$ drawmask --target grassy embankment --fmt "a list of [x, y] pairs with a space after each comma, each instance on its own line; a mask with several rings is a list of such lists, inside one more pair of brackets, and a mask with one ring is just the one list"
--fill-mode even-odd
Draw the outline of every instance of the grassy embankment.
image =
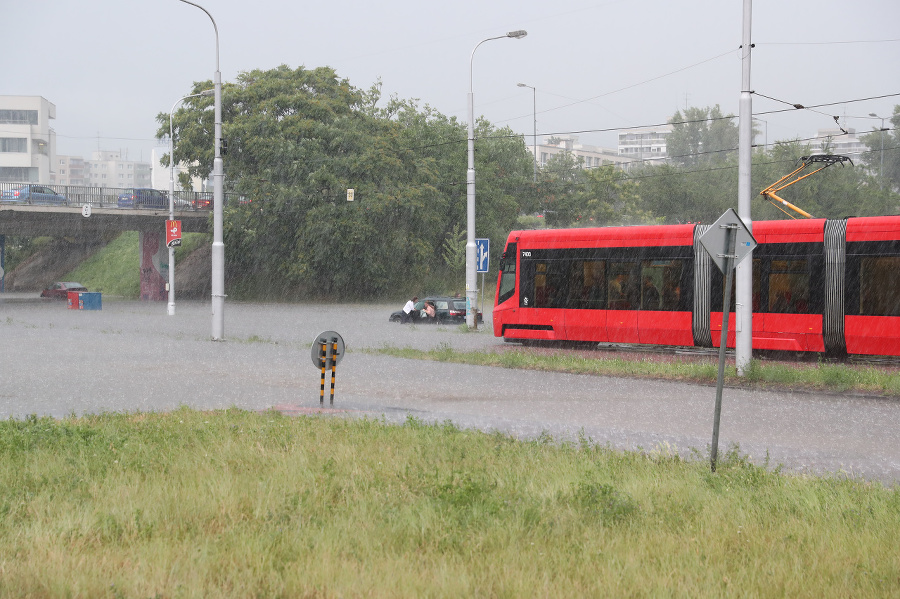
[[410, 420], [402, 427], [371, 420], [287, 416], [231, 410], [207, 413], [184, 409], [168, 414], [114, 414], [56, 421], [44, 418], [0, 422], [0, 597], [408, 597], [435, 596], [564, 597], [609, 596], [900, 597], [900, 492], [895, 488], [838, 477], [787, 476], [755, 465], [732, 449], [713, 475], [703, 459], [685, 461], [665, 446], [641, 453], [621, 453], [591, 443], [557, 444], [546, 439], [527, 441]]
[[[505, 348], [501, 351], [457, 351], [445, 343], [433, 349], [425, 351], [417, 349], [388, 346], [364, 350], [397, 357], [500, 367], [597, 375], [654, 378], [711, 384], [717, 382], [718, 364], [716, 357], [701, 361], [694, 359], [657, 360], [653, 354], [645, 358], [606, 357], [600, 352], [582, 352], [560, 351], [542, 352], [527, 348]], [[833, 363], [781, 362], [753, 360], [745, 376], [738, 378], [734, 365], [726, 366], [726, 385], [761, 388], [768, 387], [864, 393], [900, 397], [900, 375], [897, 368], [847, 363]]]
[[[127, 298], [138, 298], [140, 291], [139, 269], [140, 263], [139, 233], [134, 231], [124, 232], [100, 251], [80, 265], [63, 279], [80, 282], [92, 291], [98, 291], [110, 296], [117, 296]], [[182, 245], [175, 250], [175, 261], [176, 265], [207, 239], [203, 233], [184, 233]]]

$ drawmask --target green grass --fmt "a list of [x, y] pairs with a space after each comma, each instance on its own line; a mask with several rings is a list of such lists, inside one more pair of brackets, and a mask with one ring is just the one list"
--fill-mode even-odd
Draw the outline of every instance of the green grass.
[[183, 409], [167, 414], [114, 414], [59, 420], [33, 418], [0, 423], [0, 597], [567, 597], [604, 596], [900, 597], [900, 496], [897, 489], [851, 479], [789, 476], [752, 464], [735, 449], [725, 453], [714, 475], [705, 460], [683, 460], [667, 445], [641, 453], [621, 453], [589, 442], [558, 444], [545, 437], [531, 442], [411, 420], [401, 427], [374, 420], [285, 416], [232, 410], [207, 413]]
[[68, 276], [68, 280], [79, 281], [89, 289], [110, 295], [131, 298], [138, 297], [140, 289], [139, 274], [140, 262], [138, 232], [132, 231], [123, 233], [104, 248], [82, 263]]
[[[525, 348], [494, 352], [488, 351], [457, 351], [445, 343], [431, 350], [401, 348], [389, 345], [364, 350], [396, 357], [490, 366], [597, 375], [654, 378], [716, 384], [718, 372], [718, 361], [713, 359], [705, 361], [674, 359], [668, 362], [653, 359], [611, 358], [599, 356], [586, 356], [564, 351], [546, 353], [531, 351]], [[861, 365], [820, 363], [788, 363], [753, 360], [745, 376], [738, 378], [734, 365], [726, 366], [725, 379], [727, 385], [747, 387], [774, 387], [845, 392], [851, 391], [900, 397], [900, 376], [895, 368], [882, 368]]]
[[[140, 259], [139, 232], [129, 231], [123, 233], [90, 258], [79, 265], [73, 272], [66, 276], [66, 280], [79, 281], [92, 291], [97, 291], [108, 295], [129, 298], [137, 298], [140, 293]], [[204, 233], [184, 233], [181, 247], [177, 248], [175, 253], [176, 265], [208, 238]]]

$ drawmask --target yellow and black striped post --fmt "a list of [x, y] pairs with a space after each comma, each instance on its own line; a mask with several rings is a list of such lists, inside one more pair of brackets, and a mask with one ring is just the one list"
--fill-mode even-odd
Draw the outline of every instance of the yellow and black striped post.
[[324, 331], [315, 337], [310, 349], [312, 362], [315, 368], [320, 371], [320, 406], [324, 406], [324, 400], [326, 380], [326, 371], [330, 366], [331, 372], [331, 382], [330, 403], [333, 407], [336, 382], [336, 371], [337, 363], [343, 359], [346, 349], [343, 339], [340, 334], [334, 331]]
[[333, 405], [335, 386], [336, 366], [338, 355], [338, 347], [337, 338], [334, 336], [331, 340], [332, 344], [332, 350], [330, 358], [331, 368], [331, 379], [330, 400], [330, 404]]
[[[324, 405], [324, 396], [327, 360], [326, 358], [327, 354], [327, 340], [320, 338], [319, 341], [321, 349], [320, 360], [321, 373], [320, 392], [320, 405]], [[333, 389], [332, 391], [332, 404], [333, 402]], [[333, 388], [333, 382], [332, 384], [332, 390]]]

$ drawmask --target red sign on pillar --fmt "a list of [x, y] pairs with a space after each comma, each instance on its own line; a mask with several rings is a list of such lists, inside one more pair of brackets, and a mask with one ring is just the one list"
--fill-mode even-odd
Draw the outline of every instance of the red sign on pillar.
[[166, 243], [167, 247], [176, 247], [181, 245], [182, 236], [181, 233], [181, 221], [175, 220], [166, 220]]

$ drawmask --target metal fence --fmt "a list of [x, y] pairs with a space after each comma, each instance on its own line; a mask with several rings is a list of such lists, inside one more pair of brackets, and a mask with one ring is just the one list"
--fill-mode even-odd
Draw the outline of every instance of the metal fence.
[[[60, 204], [77, 207], [89, 205], [93, 208], [120, 208], [119, 199], [120, 195], [130, 195], [132, 190], [137, 188], [95, 187], [75, 185], [51, 185], [32, 183], [26, 183], [0, 182], [0, 204], [4, 203], [3, 198], [3, 192], [11, 191], [26, 185], [38, 185], [52, 190], [67, 199]], [[175, 190], [175, 206], [177, 211], [194, 210], [211, 210], [213, 203], [213, 192], [200, 192]], [[231, 203], [245, 203], [245, 200], [234, 193], [224, 193], [225, 205]], [[141, 208], [145, 206], [134, 206], [128, 200], [122, 208]], [[164, 194], [168, 199], [168, 190], [157, 190]], [[31, 202], [27, 201], [16, 203], [37, 203], [46, 204], [46, 202]]]

